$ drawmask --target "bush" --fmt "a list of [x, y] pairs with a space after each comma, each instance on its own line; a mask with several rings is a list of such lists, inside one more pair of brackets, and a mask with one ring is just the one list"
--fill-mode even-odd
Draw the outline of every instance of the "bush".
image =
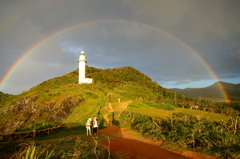
[[159, 109], [170, 110], [174, 110], [177, 108], [175, 107], [171, 104], [167, 103], [163, 104], [161, 103], [157, 103], [153, 101], [145, 101], [143, 102], [149, 106], [154, 107]]
[[152, 139], [164, 140], [173, 141], [183, 145], [183, 147], [188, 147], [190, 150], [203, 152], [209, 155], [226, 158], [239, 158], [240, 140], [240, 131], [235, 129], [232, 124], [235, 121], [237, 128], [240, 127], [239, 119], [231, 119], [227, 121], [219, 121], [211, 122], [204, 119], [199, 120], [197, 117], [190, 115], [179, 113], [174, 113], [169, 119], [153, 118], [145, 115], [129, 112], [123, 112], [120, 114], [120, 118], [130, 123], [132, 128], [141, 132], [144, 137]]
[[38, 130], [50, 128], [56, 126], [60, 125], [58, 124], [60, 123], [53, 123], [39, 122], [40, 123], [36, 123], [25, 127], [26, 128], [20, 129], [15, 129], [15, 132], [23, 132], [27, 131]]
[[28, 143], [22, 144], [18, 153], [14, 153], [16, 154], [11, 158], [16, 159], [23, 159], [21, 158], [29, 159], [44, 158], [42, 159], [57, 158], [84, 158], [82, 159], [93, 158], [106, 159], [110, 155], [111, 159], [112, 158], [108, 151], [103, 147], [95, 143], [90, 142], [77, 137], [78, 138], [74, 138], [57, 141], [46, 145], [47, 144], [38, 145], [40, 144]]

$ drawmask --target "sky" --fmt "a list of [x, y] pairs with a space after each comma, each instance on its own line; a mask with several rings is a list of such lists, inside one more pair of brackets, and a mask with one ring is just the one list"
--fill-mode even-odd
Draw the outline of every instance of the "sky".
[[77, 60], [82, 49], [86, 54], [87, 65], [99, 68], [114, 68], [126, 66], [131, 66], [145, 74], [165, 88], [197, 88], [210, 86], [218, 80], [231, 83], [240, 83], [240, 1], [236, 0], [133, 0], [29, 0], [1, 0], [0, 13], [0, 91], [5, 93], [18, 94], [31, 88], [49, 79], [64, 75], [78, 68]]

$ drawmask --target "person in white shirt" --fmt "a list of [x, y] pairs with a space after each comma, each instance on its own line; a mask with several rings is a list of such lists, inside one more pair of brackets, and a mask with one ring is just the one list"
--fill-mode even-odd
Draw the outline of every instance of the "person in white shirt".
[[92, 135], [91, 132], [91, 123], [92, 119], [90, 118], [89, 118], [86, 123], [86, 133], [87, 137], [89, 133], [90, 137]]
[[93, 125], [92, 130], [93, 128], [92, 134], [92, 138], [95, 138], [93, 137], [98, 138], [98, 128], [99, 122], [97, 118], [98, 117], [94, 117], [92, 118], [93, 120]]

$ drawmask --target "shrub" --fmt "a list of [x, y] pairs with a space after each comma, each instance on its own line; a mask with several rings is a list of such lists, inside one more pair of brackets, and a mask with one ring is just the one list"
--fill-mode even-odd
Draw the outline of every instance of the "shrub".
[[155, 118], [155, 119], [145, 115], [129, 112], [123, 112], [120, 114], [120, 118], [131, 123], [132, 128], [141, 132], [143, 136], [149, 138], [153, 139], [173, 141], [190, 149], [194, 151], [200, 151], [210, 155], [226, 158], [238, 158], [239, 156], [240, 143], [239, 136], [240, 138], [240, 133], [239, 129], [233, 128], [234, 120], [237, 128], [240, 126], [238, 118], [226, 121], [219, 121], [211, 122], [204, 119], [199, 120], [197, 117], [190, 115], [179, 113], [175, 113], [168, 119]]
[[15, 129], [15, 132], [22, 132], [35, 130], [39, 130], [48, 128], [53, 127], [59, 125], [59, 123], [53, 123], [39, 122], [40, 123], [36, 123], [25, 127], [26, 128], [20, 129]]

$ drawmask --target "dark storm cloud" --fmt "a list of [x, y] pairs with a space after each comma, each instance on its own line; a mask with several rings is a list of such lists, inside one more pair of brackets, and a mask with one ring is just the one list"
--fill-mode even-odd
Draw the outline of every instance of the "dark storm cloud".
[[178, 0], [173, 0], [169, 1], [161, 0], [134, 0], [130, 1], [126, 0], [113, 1], [109, 0], [57, 0], [35, 1], [28, 0], [16, 1], [4, 1], [1, 2], [0, 11], [0, 63], [1, 65], [0, 76], [1, 81], [8, 70], [17, 60], [33, 46], [43, 40], [64, 29], [79, 24], [83, 24], [59, 34], [47, 40], [22, 61], [9, 78], [4, 84], [0, 91], [12, 93], [18, 93], [48, 79], [65, 74], [77, 68], [77, 59], [81, 50], [86, 52], [89, 65], [102, 68], [109, 68], [124, 66], [132, 66], [138, 69], [162, 85], [168, 87], [186, 87], [191, 86], [195, 87], [206, 86], [206, 83], [214, 82], [214, 78], [207, 65], [195, 55], [196, 53], [203, 57], [221, 80], [239, 82], [240, 76], [240, 16], [240, 1], [224, 0], [204, 0], [200, 1], [182, 0], [180, 4]]

